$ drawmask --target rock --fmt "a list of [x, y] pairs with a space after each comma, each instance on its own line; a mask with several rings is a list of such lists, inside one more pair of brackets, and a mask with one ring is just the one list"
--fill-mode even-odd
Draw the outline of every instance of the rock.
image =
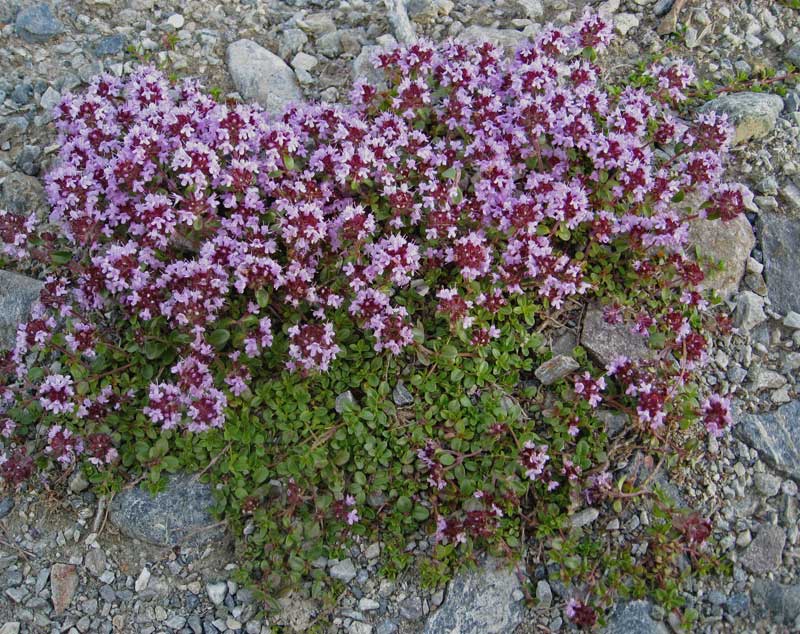
[[526, 36], [522, 32], [511, 29], [497, 29], [483, 26], [473, 25], [458, 34], [456, 39], [467, 42], [476, 43], [487, 41], [510, 52], [515, 50], [523, 42], [527, 40]]
[[614, 16], [614, 28], [620, 35], [625, 36], [632, 30], [639, 26], [639, 19], [633, 13], [621, 13]]
[[242, 39], [229, 44], [227, 51], [227, 65], [237, 90], [245, 101], [256, 101], [272, 114], [280, 114], [289, 103], [302, 101], [302, 93], [291, 69], [281, 58], [250, 40]]
[[658, 0], [653, 8], [653, 11], [656, 17], [662, 17], [666, 15], [671, 10], [675, 0]]
[[114, 34], [102, 38], [97, 42], [94, 48], [95, 55], [102, 57], [116, 54], [123, 50], [126, 45], [127, 41], [126, 37], [122, 34]]
[[781, 484], [781, 479], [774, 475], [767, 473], [755, 473], [753, 480], [756, 488], [761, 494], [768, 498], [776, 495], [780, 492]]
[[750, 139], [757, 139], [765, 136], [774, 129], [778, 116], [783, 108], [783, 99], [777, 95], [766, 93], [760, 93], [741, 92], [723, 95], [703, 105], [698, 111], [702, 112], [711, 111], [727, 114], [729, 119], [735, 127], [735, 144], [741, 143]]
[[578, 528], [589, 525], [595, 521], [599, 515], [599, 510], [594, 508], [588, 508], [573, 514], [570, 518], [570, 523], [573, 528]]
[[79, 579], [77, 574], [75, 565], [56, 563], [51, 568], [50, 574], [51, 590], [51, 597], [56, 617], [62, 615], [70, 604], [77, 589], [79, 584]]
[[423, 634], [511, 634], [523, 620], [525, 615], [523, 602], [515, 598], [515, 593], [521, 590], [520, 581], [515, 570], [507, 567], [495, 560], [490, 559], [476, 570], [459, 574], [450, 582], [444, 602], [427, 620], [423, 630]]
[[0, 629], [0, 634], [19, 634], [20, 630], [20, 622], [16, 621], [6, 622]]
[[782, 617], [782, 622], [786, 624], [793, 624], [800, 614], [800, 585], [785, 585], [773, 580], [757, 579], [753, 582], [752, 593], [753, 603], [762, 606], [774, 617]]
[[105, 554], [103, 550], [99, 548], [93, 548], [85, 555], [84, 564], [91, 574], [98, 577], [105, 572], [107, 563]]
[[292, 592], [279, 598], [278, 601], [280, 608], [280, 623], [289, 626], [292, 631], [303, 632], [307, 630], [313, 622], [316, 611], [316, 605], [312, 600], [305, 598], [295, 592]]
[[544, 609], [549, 609], [552, 603], [553, 596], [551, 588], [549, 584], [546, 580], [542, 579], [537, 582], [536, 591], [537, 607]]
[[514, 2], [524, 13], [526, 17], [534, 21], [540, 20], [544, 14], [544, 7], [541, 0], [514, 0]]
[[796, 67], [800, 67], [800, 43], [797, 43], [789, 49], [789, 50], [786, 54], [786, 59]]
[[358, 603], [358, 609], [363, 612], [373, 611], [380, 608], [380, 603], [374, 600], [367, 597], [362, 597]]
[[405, 0], [384, 0], [384, 4], [387, 10], [387, 16], [392, 28], [394, 34], [398, 42], [405, 44], [413, 43], [417, 39], [415, 30], [410, 21], [405, 4]]
[[287, 59], [301, 50], [308, 41], [306, 34], [300, 29], [293, 28], [284, 30], [279, 48], [279, 53], [282, 58]]
[[766, 321], [767, 317], [764, 311], [764, 299], [757, 294], [751, 291], [743, 291], [737, 298], [733, 321], [734, 325], [738, 328], [745, 331], [750, 331], [756, 326]]
[[375, 66], [372, 61], [372, 56], [383, 49], [379, 46], [369, 45], [371, 46], [364, 46], [359, 54], [353, 61], [353, 76], [355, 80], [362, 79], [372, 85], [378, 85], [382, 83], [384, 79], [384, 75], [383, 71]]
[[228, 591], [227, 583], [220, 581], [222, 582], [208, 583], [206, 589], [209, 600], [215, 605], [221, 605], [224, 601]]
[[736, 423], [733, 427], [734, 434], [744, 442], [758, 451], [762, 459], [782, 473], [800, 481], [800, 446], [795, 442], [800, 436], [800, 400], [794, 400], [771, 412], [756, 414], [743, 414], [738, 411], [738, 405], [734, 404], [733, 418]]
[[32, 304], [37, 300], [42, 287], [42, 283], [32, 278], [15, 273], [0, 270], [0, 349], [10, 349], [14, 346], [17, 328], [20, 323], [26, 321], [29, 317]]
[[[703, 282], [704, 288], [717, 291], [723, 299], [727, 299], [737, 291], [741, 280], [745, 272], [750, 253], [755, 245], [755, 238], [751, 225], [743, 214], [730, 221], [698, 219], [690, 224], [687, 252], [694, 253], [696, 249], [702, 258], [707, 258], [711, 265], [702, 267], [706, 276]], [[713, 266], [721, 260], [724, 264], [724, 268], [720, 270]]]
[[214, 502], [210, 485], [197, 481], [191, 474], [170, 475], [165, 490], [153, 496], [139, 487], [124, 490], [115, 497], [110, 507], [110, 519], [122, 532], [131, 537], [162, 546], [190, 545], [195, 546], [219, 540], [224, 532], [220, 527], [211, 528], [215, 523], [210, 510]]
[[748, 373], [748, 377], [750, 381], [748, 388], [754, 393], [764, 389], [777, 389], [785, 385], [788, 380], [782, 375], [775, 371], [767, 369], [757, 365], [753, 365]]
[[30, 6], [21, 10], [18, 14], [15, 23], [16, 32], [22, 39], [31, 44], [41, 43], [63, 32], [63, 25], [53, 14], [49, 4], [42, 3]]
[[783, 321], [783, 325], [794, 330], [800, 329], [800, 314], [794, 311], [790, 311], [785, 317]]
[[763, 212], [757, 220], [764, 259], [764, 274], [773, 310], [785, 315], [791, 311], [800, 312], [800, 277], [798, 270], [797, 248], [800, 243], [800, 220], [777, 213]]
[[318, 63], [317, 59], [311, 55], [299, 51], [292, 60], [291, 66], [297, 70], [302, 70], [309, 71], [315, 67]]
[[40, 107], [49, 114], [52, 113], [53, 109], [61, 102], [61, 94], [50, 86], [49, 86], [40, 99]]
[[69, 482], [69, 489], [74, 493], [80, 493], [86, 490], [91, 485], [82, 469], [77, 469], [70, 479]]
[[375, 630], [376, 634], [395, 634], [398, 630], [398, 625], [390, 620], [387, 619], [380, 622]]
[[608, 623], [603, 634], [669, 634], [667, 627], [662, 623], [654, 620], [651, 616], [652, 605], [648, 602], [639, 600], [617, 605], [609, 616]]
[[335, 403], [335, 411], [340, 414], [353, 408], [356, 404], [355, 398], [350, 390], [348, 390], [336, 396]]
[[776, 570], [781, 566], [783, 550], [786, 542], [786, 534], [782, 528], [772, 525], [764, 525], [753, 540], [747, 547], [740, 558], [740, 562], [747, 570], [756, 575], [763, 575]]
[[185, 18], [180, 13], [176, 13], [169, 16], [165, 22], [165, 25], [172, 29], [176, 30], [180, 30], [185, 24]]
[[4, 497], [0, 497], [0, 520], [9, 515], [13, 509], [15, 505], [14, 500], [9, 496]]
[[297, 21], [298, 26], [302, 29], [313, 34], [315, 36], [319, 36], [336, 30], [336, 24], [330, 13], [322, 11], [310, 14]]
[[330, 576], [345, 583], [348, 583], [354, 579], [357, 573], [354, 564], [350, 558], [340, 561], [330, 568]]
[[[315, 43], [315, 51], [329, 58], [333, 58], [339, 55], [343, 49], [342, 43], [343, 39], [343, 34], [339, 31], [335, 31], [318, 37]], [[356, 48], [355, 53], [361, 51], [361, 44], [355, 41]]]
[[537, 368], [534, 373], [537, 379], [544, 385], [550, 385], [567, 376], [579, 368], [581, 366], [572, 357], [564, 355], [557, 355], [544, 363]]
[[135, 592], [140, 593], [147, 589], [151, 576], [151, 574], [148, 568], [144, 567], [141, 571], [134, 584], [134, 588]]
[[0, 208], [12, 213], [26, 216], [44, 208], [46, 203], [44, 190], [39, 180], [19, 172], [11, 172], [2, 183], [2, 193], [0, 193]]
[[435, 21], [439, 13], [439, 9], [435, 0], [407, 0], [407, 13], [409, 18], [413, 21], [420, 24], [429, 24]]
[[373, 634], [373, 626], [367, 623], [362, 622], [358, 621], [353, 621], [348, 628], [348, 634]]
[[29, 124], [28, 120], [22, 116], [8, 117], [0, 133], [0, 145], [25, 134]]
[[392, 394], [393, 402], [399, 407], [403, 407], [411, 405], [414, 403], [414, 397], [405, 386], [403, 382], [399, 381], [393, 390]]
[[597, 305], [592, 305], [587, 310], [583, 323], [580, 340], [581, 345], [583, 346], [605, 366], [619, 356], [625, 356], [633, 360], [640, 360], [652, 358], [656, 352], [648, 348], [644, 337], [631, 332], [629, 324], [609, 324], [604, 320], [602, 308]]
[[407, 598], [400, 603], [399, 612], [401, 617], [406, 620], [419, 620], [423, 615], [423, 607], [421, 598], [417, 596], [413, 596]]

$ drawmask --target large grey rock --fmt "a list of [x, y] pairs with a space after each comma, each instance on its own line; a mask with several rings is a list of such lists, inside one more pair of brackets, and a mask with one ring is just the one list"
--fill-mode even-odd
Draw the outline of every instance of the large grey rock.
[[758, 227], [764, 259], [764, 275], [773, 309], [782, 314], [792, 311], [800, 312], [800, 239], [800, 219], [789, 217], [779, 213], [763, 212], [758, 219]]
[[510, 568], [494, 560], [489, 560], [478, 569], [460, 574], [453, 579], [449, 585], [444, 603], [428, 619], [423, 630], [424, 634], [511, 634], [524, 618], [524, 607], [521, 600], [523, 596], [520, 587], [520, 581], [514, 569]]
[[740, 562], [747, 570], [756, 575], [764, 575], [781, 567], [783, 552], [786, 540], [786, 534], [782, 528], [774, 525], [764, 525], [742, 554]]
[[522, 32], [511, 29], [498, 29], [482, 26], [474, 25], [467, 28], [457, 35], [457, 39], [465, 42], [476, 43], [489, 42], [508, 51], [514, 51], [521, 44], [528, 39]]
[[26, 321], [30, 315], [31, 306], [38, 298], [42, 286], [41, 282], [32, 278], [12, 272], [0, 270], [0, 349], [11, 349], [14, 345], [17, 328], [20, 323]]
[[605, 366], [619, 356], [625, 356], [633, 360], [641, 360], [651, 358], [655, 355], [655, 351], [647, 347], [645, 338], [632, 332], [630, 324], [609, 324], [604, 320], [602, 308], [597, 305], [591, 305], [587, 310], [583, 323], [580, 340], [581, 344]]
[[794, 400], [771, 412], [756, 414], [745, 414], [738, 409], [738, 405], [734, 404], [733, 416], [735, 423], [733, 427], [734, 434], [744, 442], [758, 451], [763, 460], [781, 472], [800, 481], [800, 446], [797, 441], [800, 437], [800, 400]]
[[23, 8], [18, 14], [15, 23], [16, 32], [22, 39], [29, 43], [41, 43], [59, 34], [63, 31], [63, 25], [53, 14], [49, 4], [43, 3]]
[[131, 537], [158, 545], [167, 546], [183, 545], [196, 546], [220, 539], [223, 531], [216, 524], [210, 512], [213, 502], [211, 487], [194, 479], [192, 475], [182, 474], [169, 477], [165, 490], [153, 496], [139, 487], [125, 490], [115, 497], [110, 508], [110, 519], [122, 532]]
[[227, 65], [236, 88], [245, 101], [256, 101], [272, 114], [280, 114], [291, 102], [300, 102], [303, 96], [292, 70], [281, 58], [251, 40], [241, 39], [229, 45], [227, 51]]
[[662, 623], [653, 619], [650, 615], [652, 610], [649, 602], [639, 600], [617, 605], [610, 616], [608, 622], [607, 627], [603, 630], [604, 634], [669, 634], [667, 627]]
[[702, 258], [707, 258], [712, 265], [720, 261], [724, 262], [724, 268], [720, 270], [713, 266], [704, 266], [705, 278], [703, 282], [704, 288], [717, 291], [723, 299], [728, 299], [738, 288], [741, 280], [745, 273], [749, 256], [755, 244], [755, 237], [751, 226], [745, 215], [740, 215], [728, 223], [721, 220], [697, 220], [691, 223], [689, 229], [689, 252], [694, 253], [696, 248]]
[[384, 0], [387, 17], [392, 27], [393, 32], [398, 42], [405, 44], [412, 44], [416, 39], [416, 32], [409, 18], [406, 6], [406, 0]]
[[712, 111], [727, 114], [729, 119], [735, 127], [735, 136], [734, 143], [738, 144], [753, 138], [762, 138], [774, 129], [778, 116], [783, 108], [783, 99], [775, 94], [742, 92], [724, 95], [704, 104], [700, 109], [701, 112]]
[[756, 579], [753, 584], [752, 591], [753, 602], [757, 605], [762, 606], [775, 620], [788, 624], [793, 624], [800, 614], [800, 585], [785, 585], [773, 580], [761, 579]]

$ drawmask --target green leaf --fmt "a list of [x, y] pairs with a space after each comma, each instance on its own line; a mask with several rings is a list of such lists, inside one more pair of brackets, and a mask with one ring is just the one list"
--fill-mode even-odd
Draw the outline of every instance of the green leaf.
[[414, 519], [420, 522], [427, 520], [430, 514], [427, 508], [420, 505], [416, 505], [413, 510], [412, 515]]
[[51, 257], [53, 264], [58, 265], [64, 265], [68, 263], [72, 260], [73, 256], [72, 252], [68, 251], [54, 251]]
[[396, 507], [398, 511], [404, 514], [408, 514], [412, 508], [412, 503], [409, 497], [405, 496], [400, 496], [397, 501]]
[[156, 359], [162, 356], [168, 347], [163, 342], [151, 340], [146, 342], [143, 348], [144, 353], [147, 359], [152, 360]]
[[455, 168], [454, 167], [450, 167], [442, 173], [442, 177], [448, 179], [453, 179], [457, 176], [457, 172]]
[[451, 362], [455, 360], [458, 356], [458, 351], [456, 347], [450, 344], [446, 344], [448, 345], [443, 346], [440, 352], [441, 357], [446, 360]]
[[217, 348], [221, 348], [227, 343], [231, 336], [230, 332], [226, 329], [217, 329], [210, 333], [208, 338], [208, 342], [212, 345]]

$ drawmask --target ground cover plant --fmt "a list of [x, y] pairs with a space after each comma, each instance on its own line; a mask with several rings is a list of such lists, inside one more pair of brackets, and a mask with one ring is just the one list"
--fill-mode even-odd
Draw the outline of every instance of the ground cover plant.
[[[84, 468], [100, 492], [112, 492], [125, 479], [144, 477], [157, 489], [166, 473], [202, 469], [217, 486], [219, 511], [241, 543], [244, 576], [271, 596], [306, 580], [319, 595], [331, 581], [312, 561], [335, 556], [354, 538], [382, 539], [386, 575], [410, 563], [404, 547], [411, 534], [428, 533], [437, 544], [421, 567], [432, 585], [481, 550], [517, 557], [533, 535], [576, 584], [566, 615], [580, 626], [594, 626], [601, 606], [632, 577], [631, 594], [654, 593], [668, 608], [680, 608], [678, 585], [686, 561], [701, 567], [708, 562], [710, 524], [614, 468], [635, 451], [662, 465], [690, 456], [704, 434], [723, 434], [732, 423], [724, 395], [702, 394], [695, 380], [713, 335], [730, 332], [730, 321], [712, 312], [701, 266], [685, 253], [688, 223], [697, 218], [734, 219], [752, 198], [744, 186], [724, 182], [724, 160], [733, 135], [725, 119], [710, 112], [685, 121], [675, 113], [693, 82], [692, 69], [673, 59], [648, 69], [636, 86], [604, 86], [599, 59], [612, 30], [599, 16], [587, 14], [574, 26], [546, 29], [509, 58], [492, 44], [420, 43], [378, 55], [386, 85], [355, 84], [349, 105], [311, 104], [292, 107], [276, 118], [256, 106], [215, 100], [195, 80], [171, 81], [149, 66], [124, 79], [99, 76], [84, 94], [66, 96], [56, 111], [61, 146], [58, 165], [46, 176], [51, 215], [44, 222], [0, 212], [0, 235], [6, 261], [33, 259], [51, 271], [30, 320], [19, 327], [15, 349], [3, 357], [0, 475], [8, 488]], [[596, 303], [609, 324], [623, 324], [652, 351], [645, 359], [620, 357], [603, 366], [579, 347], [572, 354], [581, 367], [547, 386], [533, 372], [553, 354], [545, 343], [546, 329]], [[612, 515], [645, 498], [654, 506], [645, 558], [619, 552], [570, 528], [570, 513], [589, 505]], [[605, 424], [609, 412], [623, 416], [623, 430], [612, 440]]]

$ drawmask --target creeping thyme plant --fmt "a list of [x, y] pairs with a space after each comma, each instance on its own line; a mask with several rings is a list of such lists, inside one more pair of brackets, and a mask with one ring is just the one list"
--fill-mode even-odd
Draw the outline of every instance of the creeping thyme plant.
[[[565, 612], [579, 625], [593, 625], [598, 602], [624, 574], [653, 574], [648, 560], [600, 551], [570, 528], [569, 514], [588, 505], [615, 516], [629, 500], [656, 499], [649, 555], [663, 566], [702, 559], [711, 526], [697, 515], [677, 513], [665, 498], [640, 489], [616, 468], [635, 448], [650, 460], [671, 463], [705, 433], [722, 434], [732, 424], [725, 396], [702, 394], [695, 381], [713, 333], [729, 331], [729, 321], [711, 313], [700, 266], [685, 254], [688, 224], [696, 218], [734, 219], [750, 201], [743, 186], [723, 182], [723, 162], [733, 134], [723, 117], [708, 113], [684, 122], [675, 113], [694, 79], [691, 69], [677, 60], [651, 67], [643, 87], [604, 88], [598, 57], [610, 39], [611, 27], [588, 13], [572, 27], [548, 28], [509, 57], [492, 44], [419, 43], [376, 55], [385, 84], [355, 83], [349, 105], [303, 104], [272, 117], [255, 105], [217, 102], [194, 80], [171, 82], [151, 67], [142, 67], [127, 78], [97, 77], [84, 94], [66, 96], [55, 112], [61, 147], [58, 163], [46, 177], [51, 214], [44, 223], [2, 212], [0, 232], [6, 261], [31, 259], [50, 268], [29, 322], [19, 327], [15, 348], [3, 357], [1, 475], [6, 487], [83, 469], [101, 492], [110, 493], [125, 479], [147, 478], [156, 489], [170, 471], [201, 469], [216, 486], [219, 512], [239, 540], [245, 575], [269, 596], [305, 581], [318, 593], [330, 580], [311, 563], [321, 556], [336, 557], [352, 540], [383, 540], [386, 575], [410, 563], [403, 548], [412, 535], [427, 534], [435, 544], [422, 568], [432, 584], [481, 549], [514, 557], [531, 537], [574, 576], [575, 594]], [[551, 325], [579, 316], [590, 305], [602, 306], [603, 318], [650, 346], [645, 358], [618, 357], [604, 367], [579, 347], [572, 351], [581, 368], [548, 387], [534, 378], [534, 370], [553, 355], [545, 340]], [[680, 601], [656, 574], [641, 592], [658, 591], [670, 606]], [[604, 422], [608, 413], [624, 416], [624, 429], [612, 441]]]

